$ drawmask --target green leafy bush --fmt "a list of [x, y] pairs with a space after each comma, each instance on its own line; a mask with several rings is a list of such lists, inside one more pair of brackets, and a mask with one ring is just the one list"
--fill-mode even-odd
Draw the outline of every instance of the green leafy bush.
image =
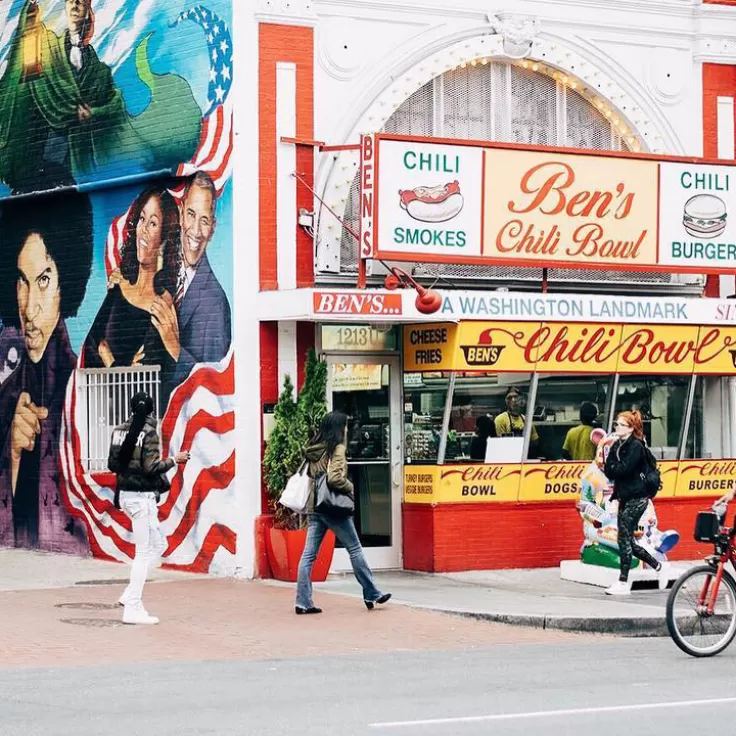
[[298, 469], [304, 458], [304, 451], [311, 440], [316, 436], [320, 421], [326, 412], [326, 390], [327, 368], [325, 361], [318, 359], [315, 350], [310, 350], [307, 360], [304, 385], [296, 402], [294, 398], [294, 387], [290, 376], [286, 374], [282, 391], [274, 410], [275, 424], [268, 441], [263, 463], [264, 480], [268, 491], [271, 508], [276, 518], [276, 524], [279, 528], [292, 529], [299, 528], [303, 522], [300, 516], [279, 504], [278, 500], [289, 479]]

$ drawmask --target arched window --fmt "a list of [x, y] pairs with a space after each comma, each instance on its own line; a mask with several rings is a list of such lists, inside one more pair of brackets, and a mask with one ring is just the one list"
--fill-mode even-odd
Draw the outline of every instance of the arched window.
[[[478, 61], [445, 73], [424, 85], [401, 104], [385, 124], [384, 132], [409, 135], [482, 140], [600, 150], [629, 150], [631, 143], [637, 144], [623, 125], [608, 108], [603, 113], [583, 88], [560, 73], [556, 74], [530, 62], [521, 63], [498, 61], [484, 63]], [[413, 270], [419, 276], [441, 275], [455, 279], [485, 279], [539, 282], [542, 269], [511, 267], [492, 267], [416, 264]], [[584, 275], [585, 281], [671, 284], [675, 281], [670, 274], [550, 269], [550, 281], [579, 282]], [[341, 242], [341, 272], [349, 273], [357, 271], [358, 247], [354, 238], [343, 230]], [[358, 215], [359, 181], [356, 175], [350, 190], [344, 214], [346, 223], [357, 231], [360, 226]]]

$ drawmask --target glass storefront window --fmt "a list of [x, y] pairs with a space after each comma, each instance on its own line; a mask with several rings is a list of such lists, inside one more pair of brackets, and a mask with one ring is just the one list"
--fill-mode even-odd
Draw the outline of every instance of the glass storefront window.
[[728, 421], [727, 410], [729, 403], [729, 381], [728, 377], [712, 376], [697, 376], [692, 409], [683, 457], [687, 459], [731, 459], [734, 455], [731, 445], [736, 428]]
[[[736, 402], [736, 390], [724, 376], [658, 375], [639, 376], [627, 375], [479, 373], [457, 372], [404, 373], [404, 411], [406, 462], [420, 464], [446, 463], [512, 463], [535, 461], [567, 461], [588, 462], [594, 455], [590, 429], [600, 427], [610, 432], [615, 416], [622, 411], [637, 410], [642, 414], [646, 441], [657, 459], [669, 461], [684, 459], [729, 459], [736, 456], [730, 448], [736, 445], [736, 426], [728, 427], [725, 407]], [[443, 439], [443, 424], [451, 385], [447, 434]], [[685, 426], [692, 391], [690, 421]], [[528, 454], [523, 458], [524, 443], [528, 439]]]
[[656, 458], [664, 460], [676, 460], [687, 404], [688, 391], [691, 376], [620, 376], [614, 411], [614, 416], [622, 411], [637, 410], [642, 413], [646, 440]]
[[589, 438], [591, 432], [580, 428], [583, 424], [581, 417], [585, 419], [586, 426], [595, 427], [607, 426], [614, 376], [539, 374], [538, 384], [533, 417], [539, 438], [538, 457], [551, 461], [562, 460], [584, 461], [594, 459], [595, 448]]
[[[492, 442], [491, 453], [497, 455], [499, 461], [515, 462], [521, 460], [524, 429], [529, 413], [527, 405], [532, 374], [466, 374], [458, 373], [456, 377], [451, 409], [445, 459], [446, 463], [484, 462], [486, 455], [487, 439], [499, 439], [503, 442]], [[529, 455], [535, 457], [537, 441], [536, 429], [532, 429], [532, 441]]]
[[404, 417], [405, 455], [407, 464], [433, 464], [437, 463], [444, 414], [449, 383], [449, 374], [438, 373], [404, 373]]

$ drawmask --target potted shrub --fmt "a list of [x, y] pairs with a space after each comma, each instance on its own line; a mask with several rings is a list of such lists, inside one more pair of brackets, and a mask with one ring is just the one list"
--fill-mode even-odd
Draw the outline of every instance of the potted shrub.
[[[320, 422], [326, 411], [326, 363], [318, 358], [312, 349], [308, 356], [304, 385], [297, 401], [294, 400], [294, 390], [290, 375], [285, 377], [283, 389], [274, 412], [274, 428], [268, 441], [264, 462], [264, 476], [275, 524], [269, 530], [266, 547], [272, 572], [276, 579], [293, 582], [297, 580], [298, 566], [306, 541], [306, 517], [295, 513], [277, 502], [292, 474], [297, 471], [303, 460], [304, 451], [311, 438], [315, 436]], [[328, 532], [323, 542], [312, 572], [312, 581], [319, 582], [326, 580], [333, 556], [335, 541], [333, 533]]]

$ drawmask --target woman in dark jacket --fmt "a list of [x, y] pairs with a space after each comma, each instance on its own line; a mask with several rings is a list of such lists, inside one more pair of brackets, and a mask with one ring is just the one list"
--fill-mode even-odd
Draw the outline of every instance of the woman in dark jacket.
[[166, 540], [160, 530], [158, 519], [158, 502], [163, 485], [162, 476], [177, 464], [187, 463], [190, 453], [180, 452], [173, 458], [162, 459], [159, 448], [160, 444], [154, 412], [154, 402], [146, 392], [138, 392], [131, 399], [132, 416], [113, 431], [108, 463], [109, 470], [117, 475], [115, 498], [115, 507], [122, 509], [131, 520], [135, 553], [128, 586], [119, 601], [124, 607], [123, 624], [157, 624], [159, 619], [148, 614], [142, 603], [142, 592], [147, 575], [166, 548]]
[[[323, 610], [314, 606], [312, 598], [311, 571], [326, 532], [330, 528], [348, 551], [355, 576], [363, 590], [364, 604], [371, 611], [376, 603], [383, 604], [391, 598], [391, 593], [382, 593], [377, 589], [367, 562], [352, 518], [335, 516], [314, 512], [314, 491], [310, 500], [309, 523], [306, 543], [299, 565], [295, 610], [297, 614], [318, 614]], [[343, 493], [353, 497], [354, 487], [347, 474], [346, 446], [348, 417], [340, 412], [329, 412], [322, 420], [318, 436], [314, 444], [307, 448], [305, 455], [309, 465], [309, 477], [314, 478], [321, 473], [326, 473], [329, 486], [334, 492]]]
[[659, 573], [659, 587], [664, 590], [668, 581], [668, 573], [666, 565], [656, 559], [634, 541], [634, 534], [649, 503], [649, 496], [644, 481], [644, 476], [649, 468], [649, 464], [644, 437], [642, 417], [638, 411], [627, 411], [619, 414], [614, 425], [614, 430], [619, 439], [611, 446], [605, 465], [604, 473], [613, 482], [614, 490], [611, 500], [618, 500], [618, 542], [620, 561], [620, 579], [605, 591], [610, 595], [630, 595], [631, 585], [628, 578], [633, 555], [644, 562]]

